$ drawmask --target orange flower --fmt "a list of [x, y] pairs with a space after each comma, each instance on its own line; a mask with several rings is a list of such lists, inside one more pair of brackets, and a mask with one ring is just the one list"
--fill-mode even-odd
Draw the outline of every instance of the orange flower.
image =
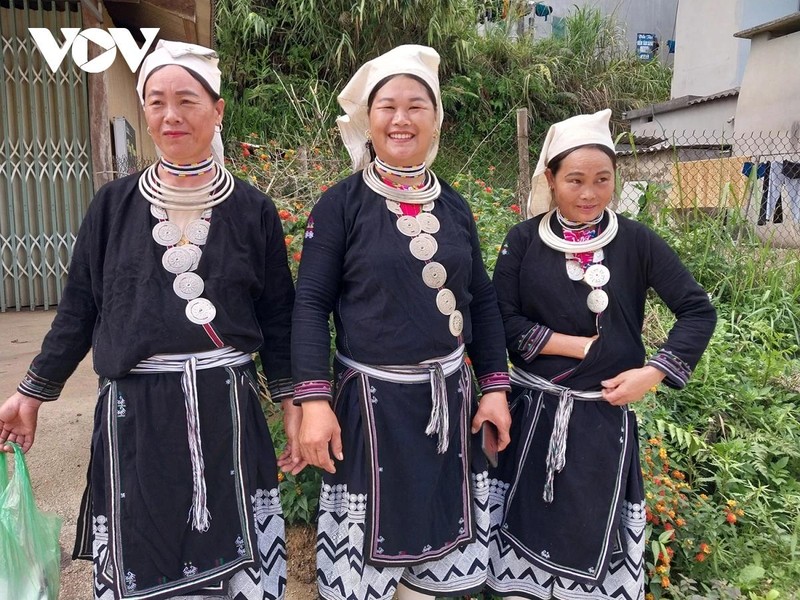
[[661, 586], [664, 588], [668, 588], [670, 585], [670, 581], [668, 577], [666, 576], [662, 576], [661, 579]]
[[286, 209], [282, 209], [278, 211], [278, 215], [281, 220], [286, 220], [290, 218], [291, 217], [291, 213], [287, 210]]
[[320, 186], [320, 190], [323, 192], [327, 191], [329, 188], [330, 187], [324, 184]]
[[701, 562], [705, 561], [707, 555], [702, 552], [700, 552], [695, 556], [696, 561]]
[[744, 516], [744, 514], [745, 514], [743, 509], [738, 509], [735, 511], [736, 515], [740, 516]]
[[737, 521], [737, 516], [732, 512], [728, 512], [726, 515], [726, 521], [731, 524], [735, 524]]
[[645, 596], [645, 600], [655, 600], [655, 596], [651, 593], [647, 593]]
[[485, 192], [491, 194], [492, 192], [492, 188], [487, 186], [484, 190]]
[[710, 554], [711, 552], [710, 546], [706, 543], [701, 543], [700, 546], [700, 550], [701, 552], [706, 554]]
[[294, 253], [293, 253], [292, 257], [296, 262], [300, 262], [302, 254], [302, 252], [298, 251]]
[[277, 476], [278, 481], [281, 482], [285, 479], [285, 476], [283, 472], [279, 470]]
[[674, 529], [674, 527], [671, 523], [667, 522], [664, 523], [664, 528], [666, 531], [670, 531]]
[[682, 527], [686, 524], [685, 520], [681, 518], [677, 518], [675, 522], [676, 526], [681, 527]]
[[513, 204], [509, 207], [511, 211], [517, 214], [521, 214], [521, 210], [518, 204]]
[[289, 235], [286, 235], [285, 238], [285, 244], [287, 247], [291, 244], [293, 240], [293, 236]]

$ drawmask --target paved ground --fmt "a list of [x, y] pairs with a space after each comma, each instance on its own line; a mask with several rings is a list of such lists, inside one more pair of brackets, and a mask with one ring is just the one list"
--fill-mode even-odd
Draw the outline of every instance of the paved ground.
[[[92, 600], [91, 565], [86, 561], [72, 561], [70, 557], [74, 542], [77, 513], [85, 484], [86, 470], [88, 465], [97, 379], [92, 369], [91, 356], [87, 356], [70, 379], [58, 401], [44, 405], [40, 411], [36, 440], [27, 458], [39, 509], [59, 514], [64, 520], [61, 536], [62, 554], [62, 575], [60, 600]], [[31, 361], [36, 355], [55, 315], [55, 311], [0, 312], [0, 403], [12, 394]], [[290, 557], [287, 600], [309, 600], [316, 597], [313, 575], [313, 529], [292, 528], [287, 534]]]
[[[59, 514], [64, 520], [61, 536], [62, 554], [62, 578], [60, 598], [64, 600], [88, 600], [92, 599], [91, 566], [87, 561], [72, 561], [70, 557], [75, 537], [76, 518], [86, 478], [97, 380], [91, 366], [91, 357], [87, 357], [67, 384], [60, 400], [43, 406], [40, 412], [36, 440], [27, 458], [39, 509]], [[18, 382], [37, 353], [54, 316], [54, 311], [0, 312], [0, 401], [5, 400], [15, 389]]]

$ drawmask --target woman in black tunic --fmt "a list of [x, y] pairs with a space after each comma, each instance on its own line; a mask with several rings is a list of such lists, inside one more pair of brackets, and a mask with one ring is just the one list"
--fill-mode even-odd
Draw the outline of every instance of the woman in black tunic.
[[[437, 74], [438, 56], [431, 48], [403, 45], [361, 67], [338, 98], [346, 113], [338, 122], [357, 172], [324, 193], [309, 217], [299, 275], [292, 344], [295, 402], [302, 402], [303, 416], [300, 436], [303, 458], [326, 469], [321, 493], [317, 550], [318, 581], [321, 595], [328, 600], [389, 599], [398, 587], [401, 598], [417, 595], [463, 595], [484, 585], [486, 574], [488, 528], [486, 462], [470, 438], [486, 419], [498, 426], [501, 446], [506, 445], [509, 420], [505, 391], [509, 388], [502, 327], [494, 293], [483, 265], [473, 216], [464, 200], [427, 168], [434, 159], [442, 116]], [[329, 371], [330, 337], [328, 319], [332, 311], [336, 330], [335, 384], [331, 385]], [[471, 372], [465, 362], [465, 348], [472, 360], [483, 397], [476, 408]], [[368, 140], [377, 157], [371, 163], [365, 144]]]
[[[502, 246], [494, 276], [512, 366], [512, 443], [492, 473], [490, 499], [492, 522], [488, 587], [497, 595], [549, 599], [632, 599], [644, 597], [644, 544], [645, 512], [635, 413], [628, 407], [663, 380], [669, 387], [683, 388], [712, 335], [716, 316], [707, 296], [671, 249], [652, 231], [607, 209], [615, 187], [615, 155], [608, 124], [610, 109], [591, 115], [581, 115], [551, 126], [534, 175], [532, 205], [545, 182], [555, 207], [512, 228]], [[653, 288], [678, 319], [664, 344], [647, 362], [641, 335], [647, 289]]]
[[[109, 183], [97, 193], [83, 222], [74, 249], [67, 286], [55, 320], [17, 393], [0, 408], [0, 441], [17, 441], [27, 451], [33, 442], [37, 413], [42, 401], [56, 400], [65, 382], [91, 347], [100, 381], [87, 489], [82, 504], [74, 555], [94, 560], [95, 598], [227, 598], [261, 600], [282, 598], [285, 586], [285, 550], [274, 450], [260, 405], [251, 353], [259, 351], [274, 402], [283, 402], [288, 439], [293, 440], [299, 424], [299, 408], [292, 406], [289, 356], [290, 320], [294, 294], [279, 217], [270, 199], [228, 173], [215, 149], [223, 114], [216, 53], [197, 45], [161, 41], [141, 67], [138, 90], [151, 135], [163, 158], [144, 172]], [[286, 454], [280, 462], [295, 471], [303, 465]]]

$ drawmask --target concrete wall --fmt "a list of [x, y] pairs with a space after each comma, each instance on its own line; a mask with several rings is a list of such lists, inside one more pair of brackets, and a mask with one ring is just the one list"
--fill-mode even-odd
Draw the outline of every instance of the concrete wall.
[[731, 138], [734, 131], [734, 123], [733, 119], [737, 109], [737, 96], [732, 96], [688, 106], [684, 108], [665, 113], [656, 114], [651, 117], [641, 117], [631, 121], [631, 131], [639, 136], [649, 135], [665, 137], [669, 139], [675, 138], [676, 143], [681, 144], [692, 143], [692, 140], [706, 139], [710, 140], [727, 140]]
[[631, 51], [636, 51], [636, 33], [655, 33], [660, 41], [660, 57], [665, 60], [668, 56], [666, 40], [674, 38], [675, 19], [679, 0], [546, 0], [545, 3], [553, 8], [553, 14], [546, 19], [539, 17], [529, 19], [527, 24], [532, 30], [536, 39], [552, 36], [553, 17], [563, 18], [574, 12], [576, 6], [598, 9], [603, 15], [613, 16], [622, 29]]
[[738, 86], [744, 68], [741, 47], [749, 48], [749, 41], [734, 38], [733, 34], [740, 30], [742, 0], [685, 0], [679, 3], [676, 25], [676, 45], [671, 97], [675, 98], [687, 95], [708, 95]]
[[671, 97], [675, 98], [687, 95], [709, 95], [724, 90], [739, 86], [742, 80], [750, 49], [750, 41], [732, 37], [736, 32], [765, 23], [798, 10], [798, 0], [682, 0], [678, 6], [675, 35], [676, 47]]
[[771, 39], [768, 33], [759, 34], [751, 40], [752, 44], [746, 70], [742, 82], [736, 114], [735, 128], [738, 135], [752, 132], [783, 131], [792, 130], [800, 120], [800, 72], [797, 66], [797, 58], [800, 54], [800, 31]]

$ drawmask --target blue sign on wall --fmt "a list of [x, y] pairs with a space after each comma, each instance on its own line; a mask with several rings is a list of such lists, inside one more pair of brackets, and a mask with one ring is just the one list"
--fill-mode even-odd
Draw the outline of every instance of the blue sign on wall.
[[636, 49], [639, 59], [645, 61], [650, 60], [653, 58], [658, 47], [658, 43], [656, 35], [652, 33], [637, 33], [636, 45]]

